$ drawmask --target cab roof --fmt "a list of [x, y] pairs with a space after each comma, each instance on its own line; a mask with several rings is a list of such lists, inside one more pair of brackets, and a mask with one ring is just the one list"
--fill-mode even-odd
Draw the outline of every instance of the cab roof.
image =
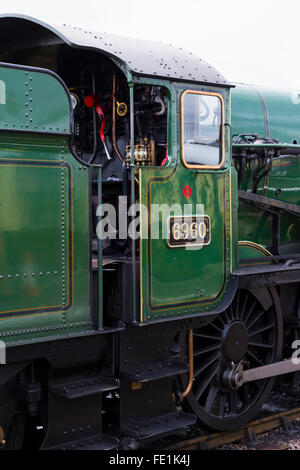
[[30, 48], [55, 44], [61, 44], [65, 43], [72, 47], [99, 51], [110, 57], [119, 65], [127, 68], [133, 75], [159, 77], [178, 81], [182, 80], [192, 82], [217, 85], [225, 87], [233, 86], [213, 67], [203, 59], [190, 52], [172, 45], [159, 42], [146, 41], [124, 37], [106, 33], [99, 33], [82, 28], [65, 25], [47, 24], [35, 18], [16, 14], [2, 14], [0, 18], [0, 60], [7, 56], [7, 49], [12, 53]]

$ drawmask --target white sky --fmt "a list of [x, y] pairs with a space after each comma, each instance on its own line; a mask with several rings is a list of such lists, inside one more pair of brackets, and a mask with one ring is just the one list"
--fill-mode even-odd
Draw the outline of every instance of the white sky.
[[0, 13], [23, 13], [43, 20], [69, 24], [144, 39], [160, 40], [186, 48], [204, 58], [214, 66], [230, 81], [300, 89], [299, 25], [300, 21], [300, 0], [253, 0], [245, 2], [240, 0], [79, 0], [0, 0]]

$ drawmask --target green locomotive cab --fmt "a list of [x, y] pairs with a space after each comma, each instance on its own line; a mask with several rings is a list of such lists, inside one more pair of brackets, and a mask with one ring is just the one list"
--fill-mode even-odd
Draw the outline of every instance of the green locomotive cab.
[[[9, 131], [13, 128], [24, 135], [28, 132], [61, 135], [61, 123], [52, 121], [51, 108], [59, 98], [59, 93], [51, 103], [52, 96], [33, 70], [26, 72], [26, 67], [43, 67], [57, 74], [66, 84], [64, 100], [71, 103], [71, 132], [68, 121], [62, 125], [65, 133], [63, 157], [73, 165], [72, 201], [86, 203], [87, 191], [90, 186], [92, 218], [89, 222], [89, 209], [72, 208], [75, 218], [87, 228], [91, 224], [91, 261], [86, 248], [73, 246], [74, 269], [70, 271], [70, 283], [78, 282], [79, 287], [73, 289], [73, 306], [64, 307], [64, 326], [82, 329], [110, 327], [118, 320], [140, 324], [169, 319], [212, 315], [225, 308], [234, 291], [229, 275], [237, 261], [233, 246], [232, 204], [236, 206], [235, 171], [231, 166], [229, 119], [229, 101], [230, 85], [213, 69], [202, 60], [192, 57], [183, 70], [176, 61], [168, 57], [170, 47], [165, 49], [166, 58], [153, 70], [157, 61], [154, 47], [147, 60], [140, 56], [133, 41], [128, 49], [121, 51], [120, 38], [90, 35], [73, 28], [52, 29], [25, 19], [10, 17], [3, 19], [3, 36], [9, 41], [10, 23], [16, 28], [22, 24], [30, 38], [24, 47], [22, 40], [9, 51], [0, 51], [1, 61], [23, 65], [25, 71], [2, 68], [3, 79], [7, 70], [14, 74], [8, 88], [17, 90], [15, 109], [10, 111], [12, 96], [7, 96], [7, 106], [2, 105], [3, 128]], [[66, 288], [66, 274], [60, 269], [54, 297]], [[86, 251], [84, 264], [76, 271], [77, 259]], [[83, 305], [76, 298], [80, 291], [87, 294]], [[140, 228], [132, 237], [130, 231], [139, 221]], [[23, 74], [29, 91], [24, 95]], [[33, 258], [36, 244], [33, 238], [31, 251]], [[47, 47], [42, 46], [44, 34], [47, 38]], [[48, 271], [37, 265], [35, 272]], [[9, 236], [8, 244], [18, 243]], [[141, 216], [137, 223], [134, 218], [139, 212]], [[50, 248], [44, 255], [52, 257]], [[64, 120], [69, 120], [67, 108]]]

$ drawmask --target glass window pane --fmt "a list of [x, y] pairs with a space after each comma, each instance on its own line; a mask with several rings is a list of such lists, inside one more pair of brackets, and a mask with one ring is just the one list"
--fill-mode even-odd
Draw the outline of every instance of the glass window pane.
[[184, 98], [184, 161], [189, 165], [217, 166], [221, 163], [222, 159], [222, 106], [220, 98], [218, 96], [199, 94], [187, 93]]

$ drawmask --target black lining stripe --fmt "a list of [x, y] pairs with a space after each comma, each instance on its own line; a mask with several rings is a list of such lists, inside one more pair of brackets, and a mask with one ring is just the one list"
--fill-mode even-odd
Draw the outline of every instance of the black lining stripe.
[[69, 258], [69, 303], [65, 306], [63, 305], [59, 307], [46, 307], [39, 309], [27, 309], [19, 311], [12, 311], [8, 313], [3, 312], [2, 314], [0, 311], [0, 316], [1, 320], [10, 317], [31, 315], [52, 312], [64, 312], [70, 309], [73, 303], [73, 287], [72, 280], [73, 282], [72, 249], [72, 197], [71, 174], [71, 167], [69, 163], [58, 161], [37, 161], [29, 160], [7, 159], [0, 159], [0, 165], [4, 164], [36, 166], [51, 166], [59, 168], [63, 167], [67, 168], [68, 174], [68, 188], [69, 210], [68, 214], [69, 228], [69, 248], [68, 252]]

